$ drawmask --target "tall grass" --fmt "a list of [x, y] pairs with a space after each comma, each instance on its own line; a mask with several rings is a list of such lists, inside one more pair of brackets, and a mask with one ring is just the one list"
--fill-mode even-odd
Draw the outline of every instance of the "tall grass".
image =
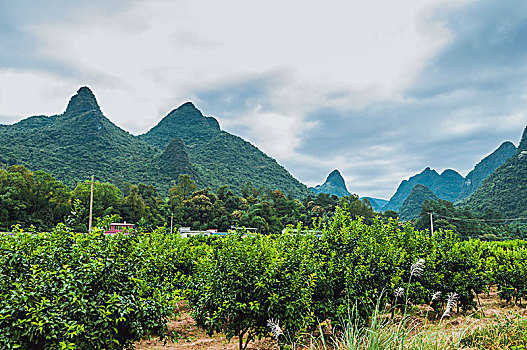
[[[345, 323], [344, 329], [339, 332], [326, 336], [320, 327], [320, 337], [311, 340], [309, 345], [303, 349], [316, 350], [374, 350], [381, 349], [385, 350], [408, 349], [422, 350], [458, 349], [465, 333], [469, 328], [467, 324], [457, 331], [452, 330], [448, 331], [442, 323], [434, 324], [422, 323], [404, 314], [399, 317], [393, 318], [388, 317], [386, 310], [381, 310], [378, 303], [372, 313], [370, 323], [363, 327], [357, 322], [353, 312]], [[303, 348], [290, 348], [294, 350]]]
[[410, 317], [404, 313], [394, 318], [389, 317], [389, 310], [383, 309], [377, 304], [371, 315], [371, 319], [368, 325], [361, 325], [357, 318], [353, 308], [349, 314], [348, 319], [343, 322], [344, 328], [337, 332], [329, 332], [319, 325], [319, 335], [315, 336], [311, 334], [303, 335], [293, 341], [286, 339], [287, 345], [282, 345], [280, 349], [289, 350], [425, 350], [481, 349], [496, 350], [500, 349], [517, 350], [527, 350], [527, 320], [516, 313], [501, 317], [496, 317], [493, 323], [477, 327], [473, 327], [476, 321], [469, 317], [465, 323], [454, 328], [440, 321], [436, 323], [429, 322], [426, 318]]
[[[452, 309], [457, 300], [457, 294], [453, 293], [449, 296], [446, 310], [438, 324], [429, 324], [425, 316], [424, 324], [410, 317], [408, 313], [409, 297], [409, 288], [412, 278], [420, 278], [425, 268], [424, 259], [420, 259], [412, 265], [410, 271], [410, 278], [405, 289], [400, 287], [395, 290], [395, 300], [405, 295], [404, 306], [400, 308], [403, 312], [399, 317], [394, 317], [397, 305], [392, 305], [390, 311], [385, 306], [381, 307], [383, 297], [381, 293], [372, 311], [369, 323], [365, 325], [358, 314], [356, 305], [348, 311], [348, 318], [339, 324], [344, 325], [342, 329], [328, 336], [324, 332], [321, 326], [319, 326], [320, 335], [318, 338], [308, 335], [307, 342], [288, 342], [289, 345], [282, 346], [283, 349], [324, 350], [395, 350], [401, 349], [420, 350], [458, 349], [468, 327], [464, 326], [457, 333], [453, 331], [447, 332], [441, 322], [444, 317], [450, 317]], [[436, 292], [433, 298], [438, 296]]]
[[[527, 320], [516, 313], [510, 317], [498, 318], [493, 323], [477, 327], [473, 327], [476, 321], [470, 315], [461, 326], [451, 327], [443, 322], [444, 318], [450, 318], [458, 300], [458, 293], [451, 293], [448, 297], [444, 312], [437, 324], [428, 320], [428, 310], [425, 317], [412, 317], [409, 313], [409, 288], [412, 277], [419, 278], [424, 271], [424, 260], [420, 259], [411, 266], [410, 278], [405, 289], [401, 287], [394, 289], [395, 302], [404, 295], [404, 305], [381, 306], [383, 298], [381, 293], [366, 325], [360, 317], [357, 306], [350, 308], [346, 319], [338, 323], [342, 328], [337, 331], [325, 331], [323, 326], [319, 325], [319, 335], [304, 334], [294, 339], [280, 330], [279, 334], [273, 330], [275, 337], [283, 336], [279, 349], [290, 350], [445, 350], [464, 348], [473, 350], [486, 349], [496, 350], [500, 349], [521, 350], [527, 350]], [[432, 297], [432, 301], [437, 300], [441, 293], [437, 291]], [[400, 309], [400, 315], [395, 315], [395, 309]]]

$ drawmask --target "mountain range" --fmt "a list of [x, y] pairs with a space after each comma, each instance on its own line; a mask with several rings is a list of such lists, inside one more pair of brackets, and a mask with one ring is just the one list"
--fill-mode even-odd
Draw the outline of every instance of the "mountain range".
[[497, 149], [477, 163], [472, 171], [470, 171], [464, 179], [457, 171], [450, 169], [446, 169], [440, 174], [428, 167], [420, 173], [413, 176], [407, 180], [403, 180], [392, 197], [382, 210], [390, 210], [399, 211], [404, 202], [408, 197], [415, 186], [419, 184], [426, 186], [433, 193], [439, 198], [453, 202], [458, 202], [468, 197], [482, 185], [484, 179], [490, 175], [516, 153], [517, 149], [511, 142], [507, 141], [501, 144]]
[[[103, 114], [92, 91], [87, 87], [82, 87], [70, 99], [65, 111], [61, 115], [28, 117], [12, 125], [0, 125], [0, 166], [20, 164], [32, 170], [44, 170], [71, 187], [95, 174], [96, 179], [121, 186], [126, 182], [152, 184], [164, 195], [181, 174], [189, 174], [200, 188], [209, 187], [217, 189], [225, 184], [239, 194], [246, 185], [281, 191], [296, 198], [303, 198], [314, 193], [328, 193], [339, 196], [351, 195], [339, 170], [332, 171], [323, 184], [309, 189], [297, 180], [284, 168], [253, 145], [239, 137], [222, 130], [216, 118], [203, 115], [195, 105], [188, 102], [173, 110], [145, 134], [135, 136], [117, 126]], [[425, 186], [438, 198], [467, 205], [477, 211], [496, 210], [507, 216], [527, 215], [525, 204], [527, 199], [527, 127], [518, 148], [508, 141], [478, 163], [466, 177], [449, 168], [440, 174], [429, 167], [401, 183], [389, 201], [366, 197], [376, 211], [405, 210], [410, 205], [416, 208], [417, 199], [431, 195], [419, 187], [406, 208], [402, 207], [418, 183]]]
[[440, 174], [428, 167], [420, 173], [411, 177], [407, 180], [402, 181], [397, 190], [383, 210], [391, 210], [398, 211], [406, 199], [410, 194], [415, 185], [420, 184], [427, 187], [440, 198], [451, 201], [456, 200], [464, 180], [462, 176], [454, 170], [448, 169]]
[[278, 190], [297, 198], [303, 198], [310, 193], [307, 187], [294, 178], [288, 171], [253, 145], [239, 137], [222, 131], [217, 120], [212, 117], [205, 117], [192, 103], [188, 102], [173, 110], [144, 135], [135, 136], [117, 126], [104, 116], [92, 91], [87, 87], [81, 87], [70, 100], [64, 113], [52, 116], [32, 116], [12, 125], [0, 125], [0, 164], [7, 165], [21, 164], [33, 170], [44, 170], [71, 187], [95, 174], [96, 179], [111, 182], [119, 186], [125, 182], [153, 184], [161, 193], [166, 193], [180, 174], [190, 174], [199, 187], [217, 188], [226, 184], [237, 193], [248, 181], [254, 186]]

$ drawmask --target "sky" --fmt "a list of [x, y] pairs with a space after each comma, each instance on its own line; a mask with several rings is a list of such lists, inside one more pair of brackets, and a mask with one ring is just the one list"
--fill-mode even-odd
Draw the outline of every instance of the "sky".
[[527, 2], [523, 0], [373, 0], [369, 1], [255, 0], [132, 0], [128, 1], [0, 0], [0, 124], [11, 124], [31, 115], [54, 115], [63, 113], [70, 97], [82, 86], [89, 86], [96, 96], [105, 116], [122, 128], [136, 135], [145, 133], [173, 109], [190, 100], [206, 115], [217, 117], [222, 129], [246, 139], [283, 165], [297, 179], [309, 186], [321, 184], [333, 169], [339, 169], [351, 193], [389, 199], [401, 181], [429, 167], [441, 172], [451, 167], [465, 176], [477, 162], [508, 139], [517, 145], [527, 121]]

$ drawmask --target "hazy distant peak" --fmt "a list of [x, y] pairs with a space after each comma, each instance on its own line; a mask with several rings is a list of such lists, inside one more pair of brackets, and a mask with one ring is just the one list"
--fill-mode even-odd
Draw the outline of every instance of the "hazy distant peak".
[[431, 167], [427, 167], [421, 172], [421, 174], [432, 173], [436, 173], [437, 175], [437, 171], [433, 169], [429, 168]]
[[336, 195], [340, 197], [350, 195], [350, 193], [347, 188], [344, 179], [338, 170], [334, 169], [328, 176], [324, 184], [309, 188], [316, 194], [321, 193], [328, 193], [334, 195]]
[[442, 176], [446, 175], [451, 176], [462, 177], [456, 170], [450, 169], [445, 169], [440, 175]]
[[100, 113], [101, 111], [96, 99], [92, 91], [88, 87], [84, 86], [77, 91], [76, 95], [72, 96], [69, 102], [65, 114], [75, 114], [82, 113], [94, 110]]
[[328, 176], [325, 182], [325, 183], [329, 183], [335, 186], [342, 188], [347, 189], [346, 186], [345, 181], [338, 169], [334, 169]]
[[507, 148], [512, 148], [516, 149], [516, 146], [510, 141], [504, 141], [498, 148], [498, 149]]
[[188, 101], [186, 102], [179, 107], [180, 108], [185, 108], [194, 109], [198, 110], [196, 106], [190, 101]]

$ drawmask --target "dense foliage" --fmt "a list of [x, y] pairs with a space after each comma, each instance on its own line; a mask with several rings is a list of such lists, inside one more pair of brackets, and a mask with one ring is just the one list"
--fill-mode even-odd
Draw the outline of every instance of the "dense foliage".
[[470, 196], [474, 191], [478, 189], [486, 178], [490, 175], [499, 167], [515, 154], [517, 150], [516, 146], [512, 142], [506, 141], [501, 144], [496, 150], [476, 164], [473, 170], [470, 171], [465, 178], [465, 180], [460, 192], [458, 200], [461, 200]]
[[161, 232], [111, 236], [103, 235], [99, 229], [88, 235], [78, 234], [61, 224], [49, 233], [35, 233], [16, 230], [10, 235], [2, 234], [0, 238], [0, 349], [120, 349], [133, 347], [134, 342], [150, 335], [159, 335], [162, 339], [167, 337], [167, 321], [177, 315], [177, 303], [185, 287], [189, 264], [185, 259], [186, 241], [175, 235], [166, 235]]
[[[459, 299], [449, 312], [474, 309], [478, 302], [478, 296], [496, 285], [502, 300], [521, 304], [527, 297], [526, 241], [488, 242], [476, 240], [461, 241], [452, 231], [439, 229], [432, 234], [386, 217], [354, 218], [349, 209], [361, 201], [345, 197], [330, 219], [313, 227], [291, 226], [282, 234], [267, 235], [239, 231], [230, 233], [226, 238], [197, 236], [190, 239], [166, 232], [164, 227], [149, 234], [139, 230], [131, 234], [108, 236], [100, 233], [113, 217], [99, 221], [99, 228], [90, 234], [79, 234], [61, 223], [49, 233], [24, 232], [16, 226], [12, 233], [0, 235], [0, 344], [1, 348], [46, 349], [64, 348], [77, 349], [122, 349], [132, 347], [134, 341], [153, 334], [168, 338], [166, 322], [176, 315], [176, 302], [186, 296], [197, 324], [210, 332], [225, 332], [228, 338], [238, 335], [241, 350], [251, 339], [269, 336], [268, 319], [274, 319], [289, 338], [310, 329], [319, 321], [329, 319], [338, 330], [354, 309], [359, 322], [366, 322], [376, 307], [401, 308], [401, 294], [414, 305], [427, 304], [433, 307], [438, 318], [445, 310], [449, 294], [456, 293]], [[183, 182], [174, 190], [183, 195], [195, 192], [191, 182]]]
[[420, 184], [415, 185], [410, 194], [405, 200], [400, 208], [399, 212], [399, 216], [401, 220], [408, 220], [418, 218], [420, 214], [423, 203], [427, 200], [437, 200], [438, 198], [429, 188]]
[[235, 232], [213, 246], [209, 254], [199, 261], [190, 289], [189, 302], [192, 307], [192, 314], [198, 326], [206, 329], [211, 336], [213, 332], [224, 332], [228, 339], [238, 335], [240, 349], [245, 348], [248, 342], [268, 335], [267, 319], [279, 319], [282, 325], [287, 325], [287, 331], [293, 334], [314, 322], [311, 306], [311, 301], [316, 280], [316, 271], [317, 261], [310, 255], [314, 250], [312, 237], [286, 233], [276, 237], [257, 234], [244, 235]]
[[[280, 326], [291, 338], [297, 331], [309, 329], [315, 320], [331, 320], [332, 325], [338, 328], [343, 327], [351, 312], [358, 316], [357, 322], [366, 322], [375, 308], [398, 308], [405, 298], [415, 305], [427, 304], [433, 307], [438, 318], [446, 311], [448, 296], [457, 293], [458, 301], [450, 307], [452, 312], [476, 308], [480, 294], [488, 291], [491, 285], [496, 285], [502, 299], [519, 303], [527, 297], [525, 260], [527, 243], [520, 241], [503, 242], [461, 241], [452, 232], [440, 230], [430, 236], [429, 232], [416, 230], [408, 224], [401, 226], [397, 220], [382, 221], [376, 218], [369, 226], [360, 219], [354, 221], [347, 212], [337, 208], [335, 215], [329, 222], [317, 228], [317, 233], [299, 227], [277, 236], [263, 236], [259, 234], [233, 234], [211, 248], [208, 255], [198, 261], [191, 287], [190, 304], [198, 324], [209, 332], [225, 332], [228, 338], [238, 335], [250, 339], [268, 334], [265, 328], [266, 319], [280, 319]], [[422, 271], [417, 274], [414, 267], [420, 260]], [[245, 345], [240, 338], [240, 350]], [[396, 293], [401, 288], [403, 297]]]
[[[301, 222], [308, 228], [321, 220], [327, 222], [333, 215], [338, 205], [353, 218], [363, 217], [365, 223], [371, 226], [376, 216], [385, 221], [389, 218], [397, 218], [397, 212], [387, 211], [381, 214], [375, 212], [367, 199], [360, 200], [356, 195], [342, 197], [321, 193], [313, 197], [309, 196], [302, 201], [285, 195], [280, 191], [271, 191], [255, 187], [248, 183], [241, 187], [241, 195], [236, 194], [226, 186], [222, 186], [215, 192], [208, 188], [197, 190], [196, 184], [189, 175], [181, 175], [171, 188], [166, 198], [161, 197], [152, 185], [123, 183], [118, 187], [110, 183], [94, 182], [94, 217], [116, 215], [116, 220], [134, 223], [145, 229], [152, 230], [159, 226], [170, 226], [172, 220], [173, 227], [187, 226], [197, 230], [214, 229], [225, 232], [233, 226], [253, 228], [265, 234], [280, 232], [288, 225], [296, 225]], [[79, 184], [72, 190], [43, 171], [32, 172], [21, 166], [12, 166], [5, 169], [0, 169], [0, 231], [8, 231], [16, 224], [28, 228], [32, 226], [39, 231], [51, 230], [57, 223], [66, 221], [76, 232], [87, 232], [89, 209], [90, 183], [86, 181]], [[424, 201], [420, 213], [420, 217], [414, 224], [419, 229], [426, 229], [430, 227], [429, 213], [434, 213], [434, 227], [452, 230], [462, 239], [477, 238], [488, 240], [501, 240], [527, 237], [527, 226], [521, 221], [504, 221], [498, 212], [489, 210], [483, 214], [474, 213], [467, 208], [457, 208], [450, 201]]]
[[[67, 221], [77, 232], [87, 232], [89, 210], [90, 182], [79, 183], [73, 190], [43, 171], [31, 172], [23, 166], [12, 166], [5, 169], [0, 169], [0, 231], [9, 231], [13, 225], [17, 225], [28, 228], [32, 226], [41, 231], [50, 230], [60, 222]], [[94, 184], [94, 200], [93, 213], [95, 217], [116, 214], [126, 221], [141, 224], [146, 227], [153, 228], [164, 225], [168, 216], [168, 204], [159, 196], [154, 188], [143, 184], [133, 185], [126, 182], [122, 184], [122, 190], [110, 183], [101, 183], [97, 181]]]
[[[234, 226], [242, 226], [254, 228], [263, 233], [280, 232], [288, 224], [296, 225], [300, 221], [310, 225], [319, 219], [326, 220], [332, 216], [337, 205], [344, 206], [353, 217], [363, 216], [370, 221], [376, 215], [367, 202], [360, 201], [356, 195], [340, 198], [326, 194], [320, 194], [313, 198], [309, 196], [302, 202], [277, 190], [271, 191], [253, 187], [249, 182], [241, 188], [241, 195], [237, 195], [226, 186], [220, 187], [215, 194], [210, 188], [198, 190], [196, 185], [189, 175], [181, 175], [170, 190], [167, 198], [162, 198], [152, 185], [122, 183], [120, 188], [110, 183], [94, 182], [94, 217], [102, 217], [108, 215], [117, 215], [117, 219], [137, 224], [146, 229], [152, 229], [165, 225], [169, 226], [172, 218], [174, 227], [187, 226], [196, 229], [218, 229], [224, 232]], [[5, 169], [0, 169], [0, 231], [9, 231], [12, 225], [18, 224], [24, 227], [34, 226], [39, 231], [51, 230], [57, 223], [67, 220], [76, 232], [87, 232], [89, 210], [90, 182], [80, 183], [72, 190], [43, 171], [32, 172], [21, 166], [12, 166]]]

